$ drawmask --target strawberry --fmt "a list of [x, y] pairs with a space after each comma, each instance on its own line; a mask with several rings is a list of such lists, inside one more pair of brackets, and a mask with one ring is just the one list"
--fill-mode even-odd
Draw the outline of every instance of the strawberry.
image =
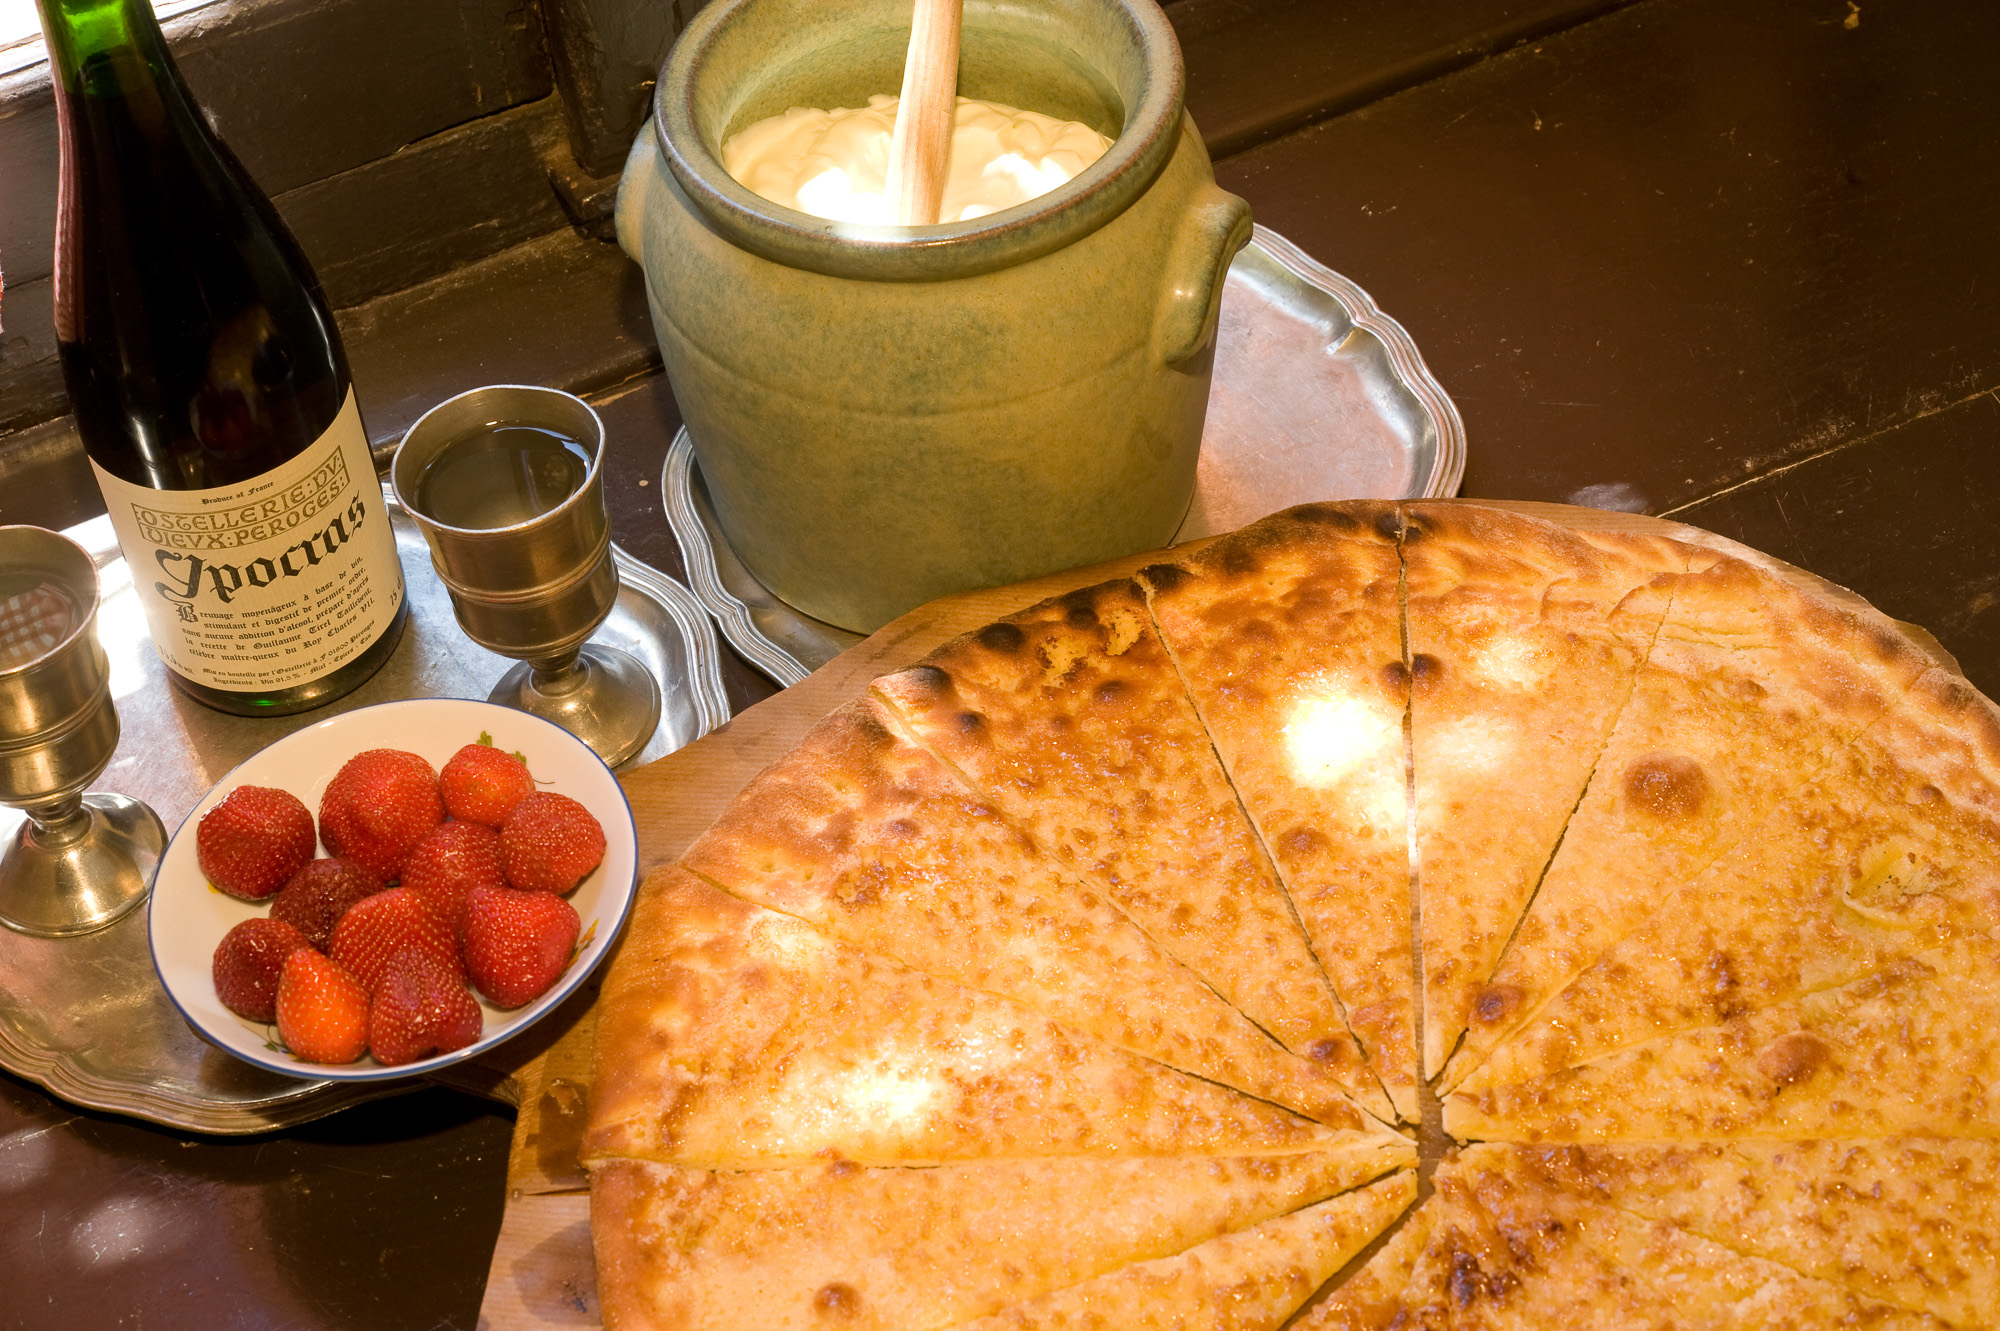
[[350, 908], [335, 926], [328, 955], [352, 974], [372, 996], [392, 955], [406, 947], [416, 947], [429, 953], [453, 970], [460, 969], [458, 949], [452, 930], [421, 896], [406, 888], [394, 888], [367, 897]]
[[253, 1022], [268, 1023], [274, 1020], [280, 975], [291, 952], [313, 946], [306, 937], [290, 924], [262, 916], [241, 921], [225, 934], [214, 953], [211, 972], [218, 998], [228, 1009]]
[[566, 795], [538, 791], [523, 798], [499, 834], [506, 881], [515, 888], [567, 894], [602, 860], [607, 842], [602, 826], [586, 807]]
[[404, 947], [390, 957], [371, 1002], [368, 1023], [368, 1048], [380, 1064], [394, 1066], [461, 1049], [477, 1041], [482, 1032], [483, 1014], [455, 966], [447, 966], [422, 948]]
[[322, 858], [311, 861], [292, 876], [271, 900], [270, 919], [284, 921], [296, 927], [315, 948], [324, 951], [329, 946], [334, 926], [351, 905], [384, 889], [381, 879], [360, 862], [338, 858]]
[[470, 892], [463, 942], [467, 974], [493, 1005], [507, 1009], [523, 1005], [544, 993], [568, 966], [580, 927], [579, 915], [567, 901], [549, 892], [477, 887]]
[[322, 796], [319, 813], [319, 831], [331, 855], [359, 860], [386, 882], [396, 882], [408, 851], [444, 818], [437, 774], [420, 755], [392, 749], [375, 749], [354, 756], [340, 769]]
[[197, 861], [203, 873], [214, 886], [231, 895], [253, 901], [269, 897], [313, 857], [316, 835], [311, 814], [296, 797], [280, 789], [245, 785], [237, 788], [203, 816], [196, 830]]
[[360, 982], [331, 959], [309, 948], [300, 948], [287, 957], [279, 979], [275, 1015], [280, 1037], [296, 1057], [312, 1063], [343, 1064], [358, 1060], [367, 1049], [368, 997]]
[[414, 847], [404, 865], [402, 886], [421, 895], [452, 929], [455, 938], [463, 927], [467, 893], [477, 883], [497, 887], [504, 885], [498, 832], [479, 822], [449, 821], [436, 828]]
[[483, 732], [478, 743], [465, 745], [445, 764], [440, 776], [443, 801], [451, 818], [489, 825], [497, 830], [523, 798], [535, 790], [534, 782], [521, 755], [494, 748], [490, 735]]

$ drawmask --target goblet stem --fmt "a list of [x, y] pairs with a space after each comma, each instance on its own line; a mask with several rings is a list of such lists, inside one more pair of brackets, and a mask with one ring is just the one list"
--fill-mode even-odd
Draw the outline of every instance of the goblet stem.
[[0, 924], [35, 937], [61, 937], [91, 932], [113, 923], [146, 898], [167, 839], [162, 823], [147, 805], [116, 793], [92, 793], [30, 808], [0, 855]]
[[549, 697], [561, 697], [587, 686], [590, 676], [588, 667], [580, 663], [580, 647], [554, 657], [530, 662], [532, 686], [535, 691]]
[[630, 654], [598, 643], [585, 643], [581, 648], [553, 657], [519, 663], [507, 672], [489, 696], [489, 701], [523, 710], [565, 728], [589, 746], [607, 765], [615, 767], [640, 753], [657, 728], [662, 704], [659, 689], [650, 671]]
[[30, 825], [25, 834], [38, 845], [51, 851], [65, 849], [89, 834], [93, 821], [85, 808], [82, 794], [78, 793], [39, 807], [24, 807]]

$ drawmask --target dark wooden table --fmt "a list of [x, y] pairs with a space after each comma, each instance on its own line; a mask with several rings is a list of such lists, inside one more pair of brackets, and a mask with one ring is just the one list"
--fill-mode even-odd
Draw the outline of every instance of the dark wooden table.
[[[1641, 510], [1705, 526], [1850, 586], [1891, 614], [1929, 627], [1989, 695], [2000, 687], [2000, 234], [2000, 33], [1975, 4], [1830, 0], [1644, 0], [1637, 4], [1459, 0], [1182, 0], [1169, 8], [1187, 51], [1190, 106], [1215, 152], [1220, 182], [1250, 199], [1259, 219], [1359, 283], [1408, 328], [1464, 416], [1471, 448], [1462, 493]], [[441, 1088], [370, 1105], [300, 1130], [240, 1142], [203, 1139], [70, 1108], [24, 1082], [0, 1076], [0, 1327], [473, 1327], [499, 1218], [510, 1113]], [[635, 276], [614, 253], [584, 247], [566, 280], [594, 302], [575, 327], [600, 333], [557, 349], [527, 300], [456, 383], [398, 373], [428, 343], [422, 310], [364, 327], [356, 372], [377, 433], [468, 382], [535, 374], [555, 357], [640, 368], [599, 398], [616, 443], [609, 491], [620, 541], [669, 572], [681, 565], [658, 511], [657, 469], [677, 419], [665, 382], [644, 372], [648, 342]], [[771, 687], [732, 658], [728, 683], [739, 708]]]

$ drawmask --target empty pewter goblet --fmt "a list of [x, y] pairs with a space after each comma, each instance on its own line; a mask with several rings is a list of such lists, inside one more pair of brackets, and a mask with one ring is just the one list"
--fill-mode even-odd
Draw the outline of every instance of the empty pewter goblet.
[[586, 641], [612, 610], [619, 584], [602, 496], [603, 424], [589, 405], [569, 393], [535, 386], [497, 385], [468, 391], [431, 408], [405, 435], [390, 469], [394, 491], [425, 537], [462, 629], [481, 647], [522, 662], [501, 678], [488, 700], [529, 712], [568, 729], [613, 767], [640, 751], [657, 727], [661, 708], [659, 687], [643, 663], [621, 650]]
[[167, 837], [159, 818], [145, 804], [121, 795], [83, 792], [106, 767], [118, 743], [119, 723], [110, 695], [107, 662], [95, 630], [99, 598], [96, 572], [89, 555], [72, 541], [43, 527], [0, 525], [0, 801], [28, 814], [0, 853], [0, 923], [28, 935], [55, 937], [85, 933], [110, 924], [140, 902], [148, 892]]

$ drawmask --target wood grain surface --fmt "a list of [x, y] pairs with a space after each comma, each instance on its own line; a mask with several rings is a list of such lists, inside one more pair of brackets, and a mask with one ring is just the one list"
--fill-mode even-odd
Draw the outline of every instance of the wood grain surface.
[[[639, 828], [641, 874], [674, 861], [753, 777], [788, 752], [821, 717], [861, 692], [872, 679], [915, 661], [948, 639], [1055, 595], [1130, 573], [1170, 555], [1190, 553], [1208, 542], [1201, 540], [1014, 585], [942, 598], [899, 618], [788, 690], [750, 708], [715, 732], [622, 779]], [[509, 1164], [507, 1200], [479, 1326], [499, 1331], [599, 1325], [590, 1239], [587, 1179], [577, 1159], [587, 1105], [595, 1032], [593, 983], [540, 1025], [545, 1045], [507, 1074], [520, 1106]], [[1853, 592], [1713, 532], [1644, 515], [1527, 501], [1481, 501], [1485, 505], [1583, 530], [1665, 535], [1743, 558], [1817, 595], [1895, 628], [1949, 668], [1957, 665], [1926, 631], [1888, 618]]]

